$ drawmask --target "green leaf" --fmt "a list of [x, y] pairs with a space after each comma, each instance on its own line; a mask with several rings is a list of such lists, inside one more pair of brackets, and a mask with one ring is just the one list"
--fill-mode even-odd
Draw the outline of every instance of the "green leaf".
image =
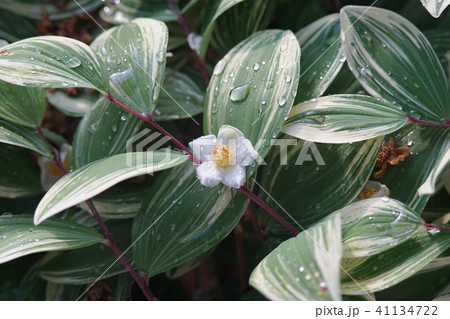
[[[129, 23], [132, 19], [140, 17], [151, 18], [166, 22], [176, 20], [177, 16], [166, 0], [123, 0], [119, 1], [110, 2], [100, 13], [101, 18], [111, 24], [120, 24]], [[186, 12], [191, 6], [197, 2], [197, 0], [183, 1], [175, 0], [173, 1], [180, 11], [182, 13]]]
[[190, 161], [178, 167], [159, 176], [151, 190], [138, 215], [134, 221], [132, 234], [133, 242], [137, 242], [133, 247], [133, 256], [137, 269], [142, 273], [150, 277], [171, 269], [209, 250], [225, 238], [233, 229], [241, 218], [248, 204], [248, 199], [240, 194], [234, 193], [234, 205], [230, 205], [232, 196], [230, 188], [221, 184], [215, 187], [209, 188], [200, 184], [195, 173], [195, 167]]
[[207, 50], [215, 23], [219, 16], [232, 7], [237, 4], [245, 0], [210, 0], [205, 5], [203, 16], [201, 20], [202, 21], [201, 28], [201, 32], [202, 38], [198, 53], [201, 58], [204, 59], [206, 55]]
[[102, 58], [108, 67], [111, 95], [128, 107], [141, 114], [151, 114], [155, 108], [159, 95], [160, 88], [163, 82], [168, 38], [168, 31], [166, 25], [158, 20], [138, 18], [125, 25], [115, 27], [103, 33], [90, 45]]
[[[102, 244], [97, 244], [87, 247], [61, 253], [43, 264], [38, 271], [39, 275], [46, 280], [55, 283], [64, 284], [83, 285], [102, 280], [127, 271], [112, 250]], [[107, 226], [111, 233], [112, 238], [121, 250], [124, 251], [130, 246], [131, 242], [130, 234], [131, 222], [120, 221], [112, 223], [108, 221]], [[124, 254], [128, 261], [131, 256], [131, 250]]]
[[231, 50], [215, 67], [208, 90], [205, 103], [204, 128], [204, 134], [217, 134], [221, 126], [226, 124], [238, 128], [252, 143], [261, 156], [264, 157], [270, 146], [266, 141], [276, 137], [288, 115], [294, 99], [297, 87], [293, 85], [298, 80], [299, 70], [300, 49], [296, 37], [289, 31], [269, 30], [256, 33]]
[[401, 244], [416, 234], [423, 228], [423, 222], [419, 215], [403, 203], [387, 198], [373, 198], [360, 201], [345, 207], [340, 210], [342, 229], [343, 258], [371, 256], [382, 252]]
[[50, 217], [70, 207], [89, 199], [120, 182], [139, 175], [149, 174], [176, 166], [187, 160], [187, 156], [181, 154], [177, 152], [165, 151], [162, 150], [158, 151], [140, 152], [120, 154], [110, 157], [98, 160], [82, 167], [64, 176], [48, 191], [39, 204], [35, 212], [35, 223], [38, 224]]
[[360, 141], [387, 134], [395, 131], [402, 127], [407, 121], [404, 113], [396, 108], [392, 105], [381, 100], [372, 97], [360, 95], [334, 95], [311, 100], [297, 105], [293, 107], [283, 128], [283, 132], [292, 136], [306, 140], [324, 143], [347, 143]]
[[8, 146], [0, 144], [0, 152], [3, 156], [0, 156], [0, 197], [14, 198], [21, 197], [28, 197], [39, 194], [43, 192], [40, 181], [39, 175], [39, 171], [36, 166], [31, 160], [26, 152], [20, 148]]
[[16, 258], [30, 254], [44, 251], [63, 250], [74, 249], [84, 247], [98, 243], [103, 242], [104, 238], [97, 232], [87, 227], [72, 222], [55, 219], [48, 220], [37, 226], [33, 225], [33, 215], [27, 215], [7, 216], [3, 215], [0, 218], [0, 264]]
[[1, 49], [6, 51], [0, 57], [0, 79], [17, 85], [35, 87], [82, 87], [93, 88], [105, 94], [108, 90], [108, 81], [106, 68], [104, 64], [90, 47], [79, 41], [69, 38], [57, 36], [42, 36], [27, 39], [13, 43]]
[[[278, 141], [287, 148], [283, 152], [283, 146], [274, 146], [266, 159], [267, 165], [262, 167], [260, 184], [262, 191], [260, 197], [275, 208], [279, 205], [297, 222], [304, 228], [317, 222], [329, 214], [352, 202], [362, 189], [370, 176], [377, 157], [383, 137], [350, 144], [323, 144], [285, 138]], [[285, 232], [279, 224], [270, 219], [266, 221], [268, 231], [278, 233]], [[291, 220], [288, 215], [282, 215], [287, 220]]]
[[96, 160], [127, 152], [127, 141], [139, 132], [143, 122], [137, 117], [121, 109], [112, 103], [105, 97], [101, 97], [93, 107], [91, 111], [86, 114], [78, 126], [74, 139], [73, 146], [73, 163], [74, 168], [79, 168]]
[[374, 96], [386, 99], [413, 117], [436, 122], [445, 121], [446, 118], [450, 118], [450, 96], [446, 76], [437, 56], [427, 39], [414, 25], [398, 14], [380, 8], [355, 6], [348, 6], [341, 10], [341, 27], [345, 32], [343, 39], [344, 49], [348, 64], [359, 81], [367, 92]]
[[308, 300], [312, 301], [325, 300], [341, 300], [339, 270], [339, 265], [342, 253], [340, 223], [340, 214], [334, 214], [318, 224], [306, 230], [295, 237], [284, 242], [259, 263], [250, 276], [250, 284], [270, 300]]
[[434, 18], [438, 18], [441, 14], [450, 4], [450, 0], [421, 0], [421, 3]]
[[35, 130], [30, 128], [14, 124], [0, 119], [0, 143], [4, 143], [21, 147], [29, 149], [48, 157], [53, 157], [52, 151], [48, 144], [43, 137], [38, 134]]
[[[154, 182], [154, 179], [150, 178], [145, 181], [146, 182], [138, 183], [129, 182], [117, 185], [97, 196], [92, 200], [96, 208], [102, 217], [110, 219], [119, 219], [134, 218], [140, 210], [145, 199], [147, 199], [150, 189]], [[85, 203], [81, 203], [79, 206], [88, 211], [89, 207]]]
[[81, 117], [92, 109], [94, 104], [98, 101], [99, 97], [99, 93], [95, 92], [85, 89], [74, 97], [68, 95], [67, 92], [60, 90], [56, 90], [52, 92], [49, 90], [46, 92], [47, 98], [50, 104], [63, 113], [69, 116], [76, 117]]
[[430, 195], [419, 195], [418, 190], [422, 184], [427, 180], [439, 161], [450, 147], [450, 130], [440, 127], [426, 126], [410, 123], [394, 134], [392, 136], [398, 148], [406, 144], [410, 150], [410, 155], [402, 162], [397, 165], [388, 167], [386, 175], [379, 181], [388, 187], [391, 193], [391, 197], [400, 201], [412, 208], [417, 212], [421, 212], [424, 208]]
[[441, 154], [440, 158], [436, 162], [434, 167], [430, 173], [427, 179], [418, 190], [419, 195], [433, 194], [435, 191], [435, 186], [440, 177], [450, 166], [450, 147], [448, 144], [446, 152]]
[[156, 109], [154, 111], [154, 117], [156, 121], [164, 121], [192, 117], [203, 112], [204, 96], [204, 90], [197, 85], [190, 77], [180, 72], [168, 69], [166, 70], [164, 83]]
[[345, 94], [365, 94], [365, 92], [360, 84], [356, 79], [346, 63], [344, 63], [343, 67], [342, 67], [334, 80], [330, 85], [324, 94], [324, 95]]
[[345, 60], [340, 39], [340, 26], [338, 14], [330, 14], [316, 21], [301, 29], [295, 34], [302, 50], [302, 54], [300, 64], [304, 70], [299, 78], [297, 95], [294, 104], [320, 97], [338, 74]]
[[35, 25], [29, 20], [23, 17], [12, 14], [8, 11], [4, 10], [0, 10], [0, 38], [6, 40], [10, 42], [14, 42], [22, 39], [32, 37], [37, 35], [37, 31]]
[[225, 54], [236, 45], [251, 35], [258, 30], [266, 29], [269, 23], [273, 13], [273, 10], [276, 4], [274, 1], [266, 0], [245, 0], [230, 8], [222, 14], [216, 19], [211, 40], [214, 48]]
[[428, 232], [424, 226], [415, 235], [398, 245], [381, 253], [366, 257], [343, 259], [341, 265], [346, 272], [341, 274], [341, 286], [343, 294], [358, 295], [379, 291], [390, 287], [411, 276], [422, 268], [443, 252], [450, 247], [450, 237], [448, 233], [440, 233]]
[[[417, 273], [403, 281], [389, 288], [376, 293], [375, 296], [377, 301], [392, 301], [399, 300], [403, 301], [428, 300], [435, 297], [438, 292], [450, 282], [450, 278], [447, 277], [450, 270], [450, 266], [448, 262], [449, 257], [444, 257], [442, 258], [437, 258], [431, 262]], [[447, 260], [447, 263], [443, 265], [438, 265], [443, 261]]]
[[0, 4], [0, 8], [4, 9], [18, 15], [24, 16], [35, 20], [39, 20], [43, 19], [43, 13], [48, 14], [48, 18], [51, 20], [60, 20], [73, 17], [75, 15], [93, 11], [101, 6], [103, 2], [100, 0], [81, 0], [64, 2], [64, 6], [63, 10], [53, 2], [30, 0], [3, 0]]
[[46, 106], [45, 93], [44, 89], [34, 88], [28, 88], [15, 85], [0, 80], [0, 118], [22, 125], [33, 127], [40, 125], [44, 115]]

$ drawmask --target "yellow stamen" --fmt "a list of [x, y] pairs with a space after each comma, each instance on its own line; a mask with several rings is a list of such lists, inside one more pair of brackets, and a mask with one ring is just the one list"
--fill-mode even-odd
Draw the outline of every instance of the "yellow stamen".
[[368, 187], [370, 188], [366, 188], [361, 191], [358, 197], [359, 197], [360, 201], [361, 200], [372, 198], [372, 196], [376, 194], [377, 192], [378, 191], [374, 188]]
[[[57, 177], [61, 177], [65, 175], [64, 174], [57, 165], [53, 162], [52, 162], [50, 167], [49, 168], [50, 174]], [[71, 165], [69, 157], [62, 162], [64, 168], [68, 171], [70, 170], [70, 165]]]
[[232, 151], [229, 145], [219, 144], [214, 148], [213, 153], [213, 159], [216, 164], [220, 166], [226, 166], [230, 165], [230, 163], [232, 156]]

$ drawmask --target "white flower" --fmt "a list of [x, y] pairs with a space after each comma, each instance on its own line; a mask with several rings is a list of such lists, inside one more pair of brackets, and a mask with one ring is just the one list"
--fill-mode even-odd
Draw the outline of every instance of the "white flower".
[[[44, 190], [47, 191], [64, 175], [59, 168], [54, 162], [53, 160], [46, 157], [39, 157], [38, 164], [41, 170], [40, 178], [41, 180], [41, 184]], [[68, 172], [70, 170], [72, 155], [72, 146], [65, 144], [61, 145], [60, 153], [62, 164]]]
[[240, 130], [229, 125], [225, 125], [220, 128], [217, 139], [215, 135], [203, 136], [189, 143], [190, 147], [192, 148], [194, 157], [200, 160], [203, 163], [197, 167], [196, 172], [201, 184], [210, 187], [216, 186], [221, 182], [230, 187], [239, 188], [245, 183], [245, 166], [249, 166], [257, 159], [258, 155], [251, 143], [243, 134]]

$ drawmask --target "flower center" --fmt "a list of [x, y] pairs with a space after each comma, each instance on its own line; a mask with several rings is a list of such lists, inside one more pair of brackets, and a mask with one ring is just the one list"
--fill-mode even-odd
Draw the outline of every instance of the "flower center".
[[371, 197], [377, 193], [377, 190], [374, 188], [370, 187], [362, 190], [359, 195], [359, 199], [362, 200], [371, 198]]
[[213, 150], [213, 159], [216, 164], [220, 166], [226, 166], [230, 165], [230, 163], [232, 156], [232, 151], [230, 145], [218, 144]]

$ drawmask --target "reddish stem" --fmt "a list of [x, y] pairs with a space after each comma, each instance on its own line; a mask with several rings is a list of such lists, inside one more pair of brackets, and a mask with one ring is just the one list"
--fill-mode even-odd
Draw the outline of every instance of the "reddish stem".
[[446, 119], [446, 123], [441, 123], [425, 121], [417, 119], [414, 118], [408, 115], [406, 115], [408, 121], [412, 122], [426, 125], [441, 126], [446, 127], [450, 127], [450, 119]]
[[423, 225], [427, 228], [431, 228], [439, 230], [450, 231], [450, 227], [440, 226], [431, 224], [424, 222]]
[[94, 216], [98, 222], [104, 234], [103, 235], [107, 240], [107, 246], [109, 246], [128, 271], [148, 300], [151, 301], [155, 300], [155, 298], [151, 292], [148, 286], [147, 287], [143, 278], [140, 278], [134, 269], [128, 261], [124, 256], [124, 254], [114, 242], [108, 229], [97, 210], [93, 203], [91, 199], [86, 201], [86, 202]]
[[[85, 201], [94, 216], [99, 224], [103, 232], [103, 237], [107, 240], [106, 245], [109, 246], [128, 271], [132, 277], [136, 282], [146, 297], [150, 301], [155, 300], [155, 299], [150, 290], [144, 283], [142, 279], [138, 276], [136, 272], [125, 257], [113, 240], [107, 227], [104, 222], [93, 203], [91, 199]], [[37, 126], [35, 129], [45, 140], [48, 144], [52, 150], [54, 157], [53, 161], [58, 167], [65, 176], [68, 173], [62, 163], [59, 151], [55, 148], [42, 131], [41, 127]]]
[[263, 201], [258, 197], [254, 194], [253, 194], [245, 185], [240, 188], [236, 190], [238, 191], [250, 199], [255, 203], [266, 211], [282, 225], [291, 232], [293, 236], [296, 236], [299, 232], [297, 229], [290, 224]]
[[[166, 0], [169, 5], [170, 5], [177, 16], [178, 23], [181, 25], [184, 31], [186, 38], [188, 38], [190, 34], [190, 32], [186, 22], [176, 6], [173, 2], [172, 0]], [[206, 86], [208, 86], [210, 80], [205, 67], [204, 61], [200, 58], [195, 50], [191, 48], [192, 53], [193, 51], [194, 58], [199, 67], [204, 82]]]
[[115, 104], [124, 110], [134, 115], [155, 127], [158, 130], [163, 134], [170, 138], [181, 150], [187, 154], [192, 155], [191, 151], [187, 148], [179, 141], [161, 126], [156, 122], [151, 114], [144, 115], [137, 112], [129, 108], [120, 102], [110, 95], [110, 93], [107, 93], [106, 98], [107, 96], [108, 100]]
[[43, 132], [41, 127], [40, 126], [36, 126], [35, 128], [39, 135], [44, 138], [44, 139], [47, 143], [51, 149], [54, 155], [53, 161], [61, 171], [64, 175], [67, 174], [67, 171], [63, 165], [62, 162], [59, 151], [55, 148], [51, 142], [45, 135]]

